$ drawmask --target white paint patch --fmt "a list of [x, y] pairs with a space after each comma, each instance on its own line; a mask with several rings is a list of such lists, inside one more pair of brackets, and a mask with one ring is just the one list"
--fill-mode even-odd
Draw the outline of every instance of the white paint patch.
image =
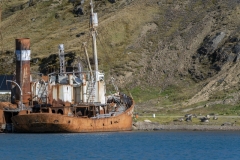
[[31, 50], [16, 50], [17, 61], [30, 61]]

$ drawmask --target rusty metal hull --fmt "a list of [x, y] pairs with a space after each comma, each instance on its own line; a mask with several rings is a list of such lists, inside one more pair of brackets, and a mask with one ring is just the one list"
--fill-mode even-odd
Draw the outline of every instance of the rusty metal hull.
[[132, 130], [132, 117], [134, 106], [132, 106], [124, 112], [119, 115], [110, 117], [108, 118], [90, 118], [74, 117], [70, 117], [65, 115], [48, 113], [37, 113], [21, 115], [13, 116], [12, 119], [14, 126], [14, 128], [16, 132], [34, 133], [74, 133], [99, 132], [122, 131], [128, 131]]

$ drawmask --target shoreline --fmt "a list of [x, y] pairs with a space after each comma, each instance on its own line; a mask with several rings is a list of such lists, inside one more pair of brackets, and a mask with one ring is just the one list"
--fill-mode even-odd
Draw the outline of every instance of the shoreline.
[[154, 122], [135, 122], [137, 123], [133, 123], [133, 131], [150, 131], [173, 130], [179, 130], [186, 131], [184, 130], [191, 131], [240, 131], [240, 126], [228, 125], [223, 125], [225, 126], [219, 125], [184, 125], [180, 124], [178, 125], [174, 124], [164, 125]]

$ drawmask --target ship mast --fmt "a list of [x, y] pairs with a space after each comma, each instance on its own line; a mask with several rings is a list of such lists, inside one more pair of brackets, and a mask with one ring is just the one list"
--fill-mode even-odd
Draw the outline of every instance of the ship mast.
[[97, 47], [96, 40], [97, 34], [98, 20], [97, 15], [98, 14], [93, 12], [93, 0], [91, 0], [90, 3], [91, 8], [90, 25], [90, 31], [92, 35], [92, 46], [94, 62], [95, 68], [94, 66], [95, 71], [95, 75], [90, 78], [92, 78], [90, 83], [92, 83], [90, 88], [91, 88], [93, 102], [99, 102], [103, 104], [107, 103], [106, 102], [105, 94], [106, 94], [104, 78], [104, 73], [100, 73], [98, 69], [98, 64]]
[[65, 68], [65, 57], [64, 53], [65, 55], [64, 50], [64, 45], [63, 44], [59, 44], [59, 54], [60, 68], [60, 69], [59, 73], [62, 77], [66, 71]]
[[95, 71], [95, 80], [99, 79], [98, 78], [97, 76], [98, 70], [98, 64], [97, 49], [96, 41], [97, 31], [96, 29], [98, 25], [98, 22], [97, 13], [94, 13], [93, 10], [93, 4], [92, 0], [91, 0], [90, 7], [91, 5], [91, 10], [90, 25], [90, 30], [92, 35], [93, 53], [94, 57]]

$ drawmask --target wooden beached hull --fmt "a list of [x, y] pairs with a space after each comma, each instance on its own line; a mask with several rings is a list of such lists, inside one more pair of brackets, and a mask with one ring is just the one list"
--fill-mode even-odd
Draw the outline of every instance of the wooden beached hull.
[[72, 117], [68, 116], [59, 114], [41, 113], [34, 113], [22, 115], [13, 116], [12, 119], [14, 125], [14, 129], [16, 132], [35, 133], [65, 133], [69, 132], [69, 133], [92, 132], [98, 132], [121, 131], [128, 131], [132, 130], [132, 118], [134, 106], [133, 106], [121, 114], [116, 116], [114, 116], [107, 118], [92, 118]]

